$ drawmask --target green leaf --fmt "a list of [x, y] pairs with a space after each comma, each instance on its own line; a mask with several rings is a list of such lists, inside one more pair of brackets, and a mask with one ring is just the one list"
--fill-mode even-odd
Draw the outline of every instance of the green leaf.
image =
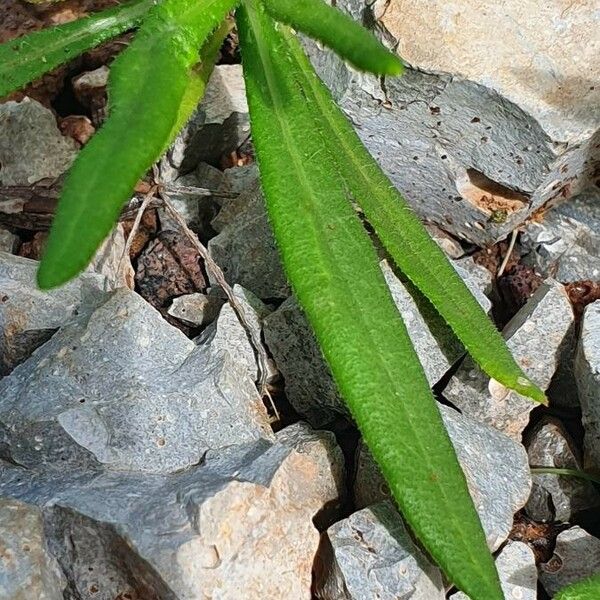
[[349, 187], [353, 198], [362, 209], [367, 219], [373, 226], [379, 238], [399, 268], [429, 300], [452, 329], [474, 359], [488, 375], [507, 387], [540, 402], [545, 402], [545, 394], [522, 372], [499, 333], [437, 245], [431, 238], [419, 220], [364, 147], [353, 128], [332, 100], [331, 94], [316, 75], [295, 36], [287, 31], [285, 35], [302, 79], [307, 101], [317, 106], [327, 127], [326, 141], [334, 150], [335, 164]]
[[[191, 84], [195, 101], [202, 95], [210, 69], [202, 69], [192, 78], [192, 67], [198, 60], [198, 48], [235, 5], [236, 0], [166, 0], [151, 11], [131, 45], [112, 65], [109, 83], [110, 114], [105, 124], [82, 150], [68, 176], [38, 273], [38, 284], [43, 290], [62, 284], [83, 270], [113, 226], [125, 201], [129, 198], [136, 183], [164, 151], [193, 106], [189, 96]], [[214, 41], [203, 61], [211, 66], [215, 50]]]
[[577, 469], [549, 467], [531, 467], [531, 473], [541, 475], [547, 474], [551, 475], [571, 477], [588, 481], [600, 485], [600, 477]]
[[288, 278], [313, 328], [337, 384], [367, 444], [382, 469], [401, 510], [427, 550], [436, 559], [451, 579], [474, 600], [499, 600], [503, 598], [494, 565], [465, 480], [424, 373], [379, 267], [376, 251], [348, 197], [348, 181], [335, 169], [332, 149], [325, 140], [331, 133], [318, 108], [307, 96], [302, 77], [289, 45], [264, 10], [245, 2], [237, 12], [254, 142], [270, 219]]
[[554, 600], [598, 600], [600, 597], [600, 572], [581, 581], [564, 588], [556, 595]]
[[397, 56], [388, 50], [367, 30], [344, 13], [320, 0], [262, 0], [267, 10], [274, 19], [289, 25], [332, 48], [343, 58], [359, 69], [377, 74], [398, 75], [403, 71], [403, 64]]
[[0, 45], [0, 98], [24, 86], [54, 68], [74, 58], [83, 52], [121, 33], [137, 26], [142, 18], [155, 3], [154, 0], [135, 0], [79, 20], [32, 33]]

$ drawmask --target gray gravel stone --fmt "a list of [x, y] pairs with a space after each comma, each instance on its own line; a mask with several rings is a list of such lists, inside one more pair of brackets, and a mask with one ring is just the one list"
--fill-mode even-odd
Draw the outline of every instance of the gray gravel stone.
[[582, 410], [582, 418], [585, 431], [584, 445], [585, 449], [585, 467], [596, 469], [600, 468], [600, 301], [597, 301], [587, 307], [584, 314], [575, 364], [576, 381]]
[[206, 325], [214, 321], [224, 301], [216, 295], [208, 295], [200, 293], [188, 294], [175, 298], [168, 310], [168, 314], [191, 325], [197, 326]]
[[[489, 548], [494, 551], [505, 541], [512, 527], [514, 514], [524, 506], [530, 494], [531, 480], [526, 453], [522, 446], [496, 430], [466, 417], [446, 406], [438, 406], [466, 477], [470, 492], [482, 522]], [[357, 458], [357, 469], [354, 487], [355, 505], [359, 508], [371, 505], [389, 497], [389, 491], [377, 466], [365, 446], [361, 444]]]
[[69, 168], [77, 153], [77, 146], [74, 140], [63, 136], [58, 128], [56, 119], [52, 112], [33, 99], [26, 98], [19, 102], [10, 101], [0, 105], [0, 159], [0, 184], [7, 186], [14, 185], [31, 185], [43, 179], [56, 179]]
[[[409, 66], [403, 77], [381, 79], [354, 71], [314, 42], [307, 43], [312, 60], [369, 150], [418, 214], [453, 234], [483, 246], [506, 237], [535, 210], [555, 200], [573, 194], [590, 183], [597, 153], [599, 117], [593, 99], [599, 92], [576, 71], [572, 77], [573, 52], [582, 57], [595, 53], [586, 24], [594, 19], [591, 6], [572, 20], [572, 13], [565, 15], [559, 6], [525, 10], [521, 1], [511, 0], [498, 11], [477, 0], [468, 0], [448, 7], [446, 2], [400, 2], [338, 0], [336, 6], [363, 17], [389, 46], [396, 48]], [[570, 33], [567, 54], [554, 63], [549, 53], [535, 48], [552, 48], [557, 22]], [[557, 102], [534, 96], [539, 89], [550, 95], [556, 90], [555, 77], [574, 94], [562, 96]], [[500, 30], [507, 52], [487, 51], [490, 30]], [[540, 107], [552, 107], [550, 121], [541, 118]], [[544, 85], [530, 85], [541, 77]], [[578, 106], [576, 119], [571, 113], [573, 106]]]
[[45, 293], [38, 289], [35, 279], [38, 262], [0, 251], [0, 375], [5, 375], [24, 360], [38, 347], [50, 338], [58, 328], [68, 322], [79, 312], [87, 310], [99, 302], [103, 296], [100, 290], [103, 284], [102, 279], [90, 274], [85, 274], [73, 281], [57, 289]]
[[[561, 477], [549, 474], [534, 474], [532, 492], [525, 508], [528, 515], [536, 521], [553, 521], [570, 522], [580, 513], [600, 507], [600, 497], [591, 483], [572, 477]], [[531, 467], [550, 467], [582, 469], [582, 463], [575, 444], [558, 420], [547, 418], [539, 422], [525, 441]]]
[[320, 558], [324, 570], [316, 580], [316, 595], [319, 600], [396, 600], [400, 598], [407, 600], [444, 600], [445, 592], [440, 571], [429, 562], [415, 545], [405, 527], [401, 518], [391, 503], [383, 502], [357, 512], [330, 527], [325, 534], [326, 538]]
[[[544, 390], [548, 387], [557, 368], [574, 319], [570, 301], [562, 285], [552, 280], [546, 280], [522, 309], [518, 312], [504, 329], [503, 334], [513, 355], [526, 374]], [[530, 400], [492, 380], [475, 365], [471, 358], [466, 358], [463, 364], [444, 390], [444, 396], [465, 414], [490, 425], [519, 441], [529, 419], [529, 414], [536, 405]]]
[[[537, 572], [534, 553], [527, 544], [515, 541], [509, 541], [502, 549], [495, 560], [503, 592], [507, 600], [537, 600]], [[469, 600], [468, 596], [461, 592], [451, 595], [451, 600]]]
[[5, 252], [11, 254], [16, 250], [19, 239], [18, 237], [9, 231], [4, 229], [0, 229], [0, 251]]
[[[200, 344], [208, 344], [211, 354], [223, 353], [229, 357], [231, 362], [243, 368], [252, 381], [255, 381], [258, 375], [255, 350], [245, 329], [240, 322], [238, 316], [228, 301], [221, 308], [217, 319], [207, 327], [195, 341]], [[256, 339], [262, 339], [263, 320], [272, 311], [252, 293], [237, 284], [232, 288], [239, 307], [243, 311], [246, 324], [253, 332]]]
[[161, 315], [135, 293], [122, 289], [114, 293], [101, 307], [64, 327], [29, 359], [0, 383], [0, 422], [5, 425], [9, 435], [9, 450], [12, 460], [29, 468], [42, 464], [58, 470], [83, 464], [95, 469], [98, 462], [112, 469], [159, 473], [174, 472], [199, 462], [207, 450], [271, 436], [266, 412], [245, 367], [235, 363], [229, 355], [196, 345], [164, 320]]
[[8, 465], [0, 482], [0, 493], [25, 498], [44, 505], [46, 528], [52, 536], [53, 551], [66, 571], [74, 598], [113, 600], [120, 593], [133, 590], [143, 599], [193, 600], [211, 597], [226, 600], [238, 600], [242, 589], [245, 598], [310, 599], [311, 571], [319, 543], [319, 534], [312, 519], [326, 507], [331, 509], [342, 501], [343, 477], [343, 458], [332, 433], [314, 431], [300, 423], [280, 431], [275, 442], [261, 440], [207, 454], [202, 464], [170, 475], [80, 471], [38, 472]]
[[0, 599], [5, 600], [62, 600], [66, 582], [56, 560], [48, 549], [41, 509], [13, 499], [0, 498]]
[[[249, 118], [241, 65], [217, 65], [211, 76], [202, 102], [184, 127], [167, 153], [167, 160], [162, 162], [161, 169], [165, 177], [171, 179], [191, 171], [201, 162], [218, 165], [221, 157], [236, 150], [250, 135]], [[169, 166], [174, 170], [169, 173]]]
[[[337, 413], [345, 413], [346, 409], [338, 394], [334, 383], [310, 328], [295, 299], [290, 298], [265, 320], [265, 340], [285, 381], [286, 395], [296, 410], [316, 426], [323, 426]], [[433, 386], [464, 352], [462, 346], [426, 299], [408, 283], [400, 282], [386, 261], [382, 261], [381, 266], [394, 301], [402, 316], [429, 381]], [[486, 311], [492, 305], [483, 292], [486, 288], [487, 277], [470, 258], [452, 263]]]
[[576, 197], [547, 212], [543, 220], [528, 223], [521, 238], [521, 243], [524, 249], [530, 251], [525, 260], [543, 274], [552, 274], [559, 281], [564, 283], [583, 280], [600, 280], [600, 193], [597, 188], [590, 188]]
[[[227, 280], [230, 285], [237, 283], [256, 294], [260, 299], [282, 299], [289, 296], [290, 290], [280, 262], [272, 231], [268, 222], [262, 193], [256, 181], [253, 186], [236, 198], [225, 203], [222, 210], [212, 222], [214, 228], [220, 234], [210, 240], [208, 247], [212, 257], [222, 269]], [[211, 284], [217, 283], [211, 279]]]
[[546, 563], [541, 564], [539, 568], [539, 574], [543, 587], [550, 596], [554, 596], [559, 590], [568, 585], [576, 582], [589, 576], [597, 574], [600, 570], [600, 540], [579, 527], [574, 527], [560, 533], [557, 538], [554, 553], [551, 559]]

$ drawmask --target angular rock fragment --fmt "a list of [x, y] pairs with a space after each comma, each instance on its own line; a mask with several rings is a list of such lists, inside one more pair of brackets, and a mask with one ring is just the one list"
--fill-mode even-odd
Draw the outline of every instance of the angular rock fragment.
[[[529, 301], [511, 320], [502, 332], [509, 348], [526, 374], [544, 390], [548, 387], [560, 361], [574, 317], [570, 301], [562, 285], [552, 280], [547, 280], [535, 293]], [[513, 391], [509, 390], [487, 376], [474, 363], [472, 359], [468, 357], [445, 389], [444, 396], [465, 414], [500, 430], [518, 441], [528, 422], [530, 412], [535, 407], [535, 403]]]
[[[531, 489], [531, 478], [524, 448], [501, 433], [464, 416], [449, 407], [439, 406], [446, 427], [467, 480], [470, 492], [482, 522], [489, 548], [494, 551], [507, 539], [512, 527], [514, 514], [525, 505]], [[354, 487], [355, 505], [360, 508], [371, 505], [389, 497], [389, 491], [377, 466], [365, 446], [361, 444], [357, 460], [357, 469]]]
[[600, 301], [596, 301], [585, 309], [575, 363], [575, 370], [578, 393], [580, 400], [582, 412], [582, 419], [585, 431], [584, 445], [585, 451], [585, 466], [596, 470], [600, 468]]
[[[113, 599], [126, 592], [148, 600], [171, 598], [190, 600], [208, 597], [237, 600], [242, 589], [244, 597], [280, 600], [311, 598], [311, 571], [319, 543], [319, 534], [312, 521], [322, 510], [335, 508], [343, 499], [343, 458], [332, 433], [316, 432], [300, 423], [278, 432], [275, 442], [260, 440], [207, 454], [202, 464], [170, 475], [152, 475], [127, 472], [100, 473], [63, 471], [60, 475], [51, 472], [41, 473], [9, 466], [0, 482], [0, 494], [17, 495], [45, 505], [46, 528], [52, 536], [53, 550], [66, 572], [75, 597]], [[89, 593], [93, 585], [96, 595]]]
[[[321, 426], [331, 420], [333, 414], [346, 412], [311, 330], [295, 299], [290, 298], [265, 320], [265, 340], [285, 380], [286, 395], [296, 410], [316, 426]], [[382, 261], [381, 267], [394, 301], [403, 319], [429, 382], [434, 385], [464, 352], [462, 345], [426, 299], [407, 282], [402, 282], [394, 273], [386, 261]], [[452, 263], [486, 311], [492, 306], [482, 290], [485, 286], [485, 274], [477, 272], [481, 267], [460, 261]]]
[[445, 592], [441, 574], [438, 568], [432, 565], [415, 545], [407, 531], [400, 516], [391, 503], [383, 502], [354, 513], [347, 518], [332, 525], [326, 532], [319, 558], [320, 570], [316, 583], [316, 597], [320, 600], [394, 600], [398, 598], [409, 600], [444, 600]]
[[35, 278], [38, 263], [34, 261], [0, 251], [0, 375], [5, 375], [24, 360], [38, 347], [50, 338], [59, 327], [66, 323], [81, 311], [94, 306], [102, 297], [102, 278], [87, 273], [59, 288], [44, 293], [38, 289]]
[[9, 455], [14, 462], [29, 467], [43, 465], [58, 470], [85, 465], [95, 470], [100, 463], [111, 469], [159, 473], [170, 473], [198, 463], [206, 451], [271, 436], [266, 412], [245, 367], [234, 362], [229, 355], [196, 345], [168, 323], [137, 294], [121, 288], [99, 308], [65, 326], [30, 358], [0, 383], [0, 420], [7, 428]]
[[[574, 477], [560, 477], [550, 474], [534, 474], [531, 495], [525, 508], [528, 515], [536, 521], [553, 521], [570, 522], [579, 514], [586, 511], [597, 510], [600, 505], [600, 497], [591, 483]], [[577, 469], [583, 468], [574, 443], [559, 421], [547, 417], [538, 423], [525, 442], [531, 467], [551, 467]]]
[[33, 99], [25, 98], [19, 103], [10, 101], [0, 105], [0, 166], [0, 184], [6, 186], [31, 185], [43, 179], [55, 179], [68, 170], [77, 153], [77, 144], [70, 138], [64, 137], [58, 128], [56, 119], [52, 112]]
[[193, 294], [188, 294], [175, 298], [168, 310], [169, 315], [183, 321], [188, 324], [195, 326], [206, 325], [214, 321], [224, 301], [216, 295], [197, 293]]
[[[537, 600], [537, 572], [534, 553], [527, 544], [510, 540], [502, 549], [495, 560], [502, 588], [506, 599], [523, 600]], [[461, 592], [449, 596], [451, 600], [469, 600], [468, 596]]]
[[249, 290], [262, 299], [283, 299], [290, 295], [290, 290], [282, 268], [272, 231], [268, 222], [262, 194], [257, 182], [251, 188], [236, 198], [225, 203], [222, 210], [213, 221], [213, 227], [220, 233], [209, 241], [208, 247], [212, 257], [222, 269], [226, 279], [230, 285], [237, 283]]
[[600, 572], [600, 540], [579, 527], [573, 527], [560, 533], [557, 538], [553, 556], [550, 560], [539, 567], [539, 577], [546, 592], [552, 597], [563, 587]]
[[0, 229], [0, 251], [5, 252], [11, 254], [15, 251], [19, 241], [18, 237], [9, 231], [4, 229]]
[[55, 558], [48, 549], [41, 509], [13, 499], [0, 498], [0, 597], [4, 600], [23, 600], [27, 599], [46, 600], [62, 600], [66, 582]]
[[[518, 0], [510, 0], [491, 9], [479, 0], [469, 0], [449, 6], [443, 1], [430, 2], [337, 0], [335, 5], [374, 27], [379, 36], [402, 56], [408, 67], [403, 77], [383, 79], [355, 72], [329, 51], [312, 42], [306, 43], [316, 68], [356, 128], [361, 139], [418, 214], [446, 231], [482, 246], [504, 239], [539, 208], [576, 193], [590, 183], [598, 153], [599, 125], [597, 55], [588, 24], [594, 20], [594, 9], [589, 3], [566, 13], [560, 3], [549, 6], [525, 6]], [[490, 30], [500, 42], [488, 52]], [[562, 44], [553, 44], [558, 35]]]
[[584, 280], [600, 280], [600, 193], [597, 189], [591, 188], [545, 213], [543, 220], [535, 220], [527, 224], [521, 242], [524, 249], [529, 251], [526, 260], [540, 271], [552, 276], [559, 281], [565, 283]]
[[211, 76], [202, 102], [184, 127], [167, 153], [167, 161], [163, 161], [164, 166], [170, 166], [173, 171], [170, 175], [164, 173], [170, 181], [192, 170], [201, 162], [218, 165], [221, 156], [234, 152], [250, 135], [249, 118], [241, 65], [217, 65]]

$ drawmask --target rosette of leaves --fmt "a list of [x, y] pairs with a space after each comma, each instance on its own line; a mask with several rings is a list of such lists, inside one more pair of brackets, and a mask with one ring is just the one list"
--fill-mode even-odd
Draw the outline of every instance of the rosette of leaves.
[[385, 76], [401, 75], [403, 63], [350, 17], [320, 0], [134, 0], [90, 17], [25, 36], [0, 46], [0, 98], [82, 52], [128, 29], [139, 28], [131, 44], [114, 62], [110, 72], [108, 119], [80, 153], [69, 172], [38, 274], [38, 285], [45, 290], [62, 284], [83, 270], [115, 223], [135, 185], [169, 145], [201, 99], [218, 50], [233, 15], [239, 31], [252, 131], [268, 214], [289, 281], [310, 322], [339, 389], [367, 445], [380, 466], [402, 514], [422, 544], [452, 582], [475, 600], [503, 599], [494, 563], [463, 475], [422, 368], [380, 270], [375, 247], [357, 211], [358, 207], [399, 269], [427, 297], [481, 367], [499, 383], [541, 402], [545, 395], [522, 373], [497, 331], [425, 229], [370, 156], [312, 68], [294, 32], [299, 31], [320, 41], [359, 69]]

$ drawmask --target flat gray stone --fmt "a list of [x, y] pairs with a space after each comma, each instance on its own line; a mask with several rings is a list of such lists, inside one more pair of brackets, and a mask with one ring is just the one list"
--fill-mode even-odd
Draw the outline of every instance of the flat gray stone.
[[584, 280], [600, 280], [600, 193], [597, 188], [591, 188], [546, 212], [543, 220], [528, 223], [521, 238], [522, 247], [529, 252], [525, 260], [543, 274], [551, 274], [559, 281], [565, 283]]
[[5, 229], [0, 229], [0, 251], [12, 254], [16, 249], [19, 241], [19, 237], [9, 231]]
[[66, 583], [57, 561], [48, 549], [41, 509], [13, 499], [0, 498], [0, 599], [5, 600], [63, 600]]
[[[265, 319], [265, 340], [284, 379], [287, 397], [297, 411], [315, 426], [321, 426], [330, 421], [336, 413], [346, 414], [346, 408], [340, 397], [311, 330], [295, 299], [289, 298], [276, 311]], [[385, 260], [380, 265], [394, 301], [401, 314], [430, 384], [435, 384], [465, 351], [449, 328], [425, 298], [408, 283], [400, 281]], [[486, 311], [492, 306], [484, 292], [487, 288], [487, 277], [470, 259], [451, 262]]]
[[[500, 580], [502, 589], [507, 600], [537, 600], [537, 572], [534, 553], [527, 544], [516, 541], [509, 541], [502, 549], [495, 560]], [[450, 596], [451, 600], [469, 600], [468, 596], [461, 591]]]
[[[269, 299], [283, 299], [289, 297], [290, 289], [282, 269], [273, 234], [267, 219], [264, 200], [257, 181], [253, 186], [236, 198], [225, 203], [222, 209], [212, 223], [218, 234], [209, 241], [208, 248], [213, 259], [222, 269], [229, 285], [237, 283], [264, 300]], [[215, 281], [211, 278], [211, 284], [216, 285]]]
[[316, 597], [320, 600], [396, 600], [400, 598], [407, 600], [444, 600], [445, 592], [441, 574], [438, 568], [432, 565], [415, 545], [405, 527], [401, 518], [391, 503], [383, 502], [354, 513], [347, 518], [334, 524], [326, 532], [326, 542], [320, 560], [323, 566], [323, 572], [316, 582]]
[[63, 471], [59, 474], [7, 466], [0, 482], [0, 493], [25, 498], [44, 505], [45, 526], [51, 537], [53, 552], [58, 558], [76, 598], [110, 600], [127, 591], [136, 597], [152, 600], [193, 600], [210, 597], [231, 600], [239, 598], [242, 589], [245, 597], [284, 600], [291, 598], [310, 598], [311, 573], [320, 537], [312, 519], [325, 508], [334, 509], [343, 499], [343, 457], [332, 433], [315, 431], [300, 423], [278, 432], [276, 441], [260, 440], [206, 454], [203, 464], [169, 475], [155, 475], [118, 472]]
[[[526, 374], [544, 390], [548, 387], [557, 368], [574, 319], [571, 304], [563, 286], [556, 281], [546, 280], [525, 305], [513, 318], [505, 328], [503, 334], [508, 346], [516, 360]], [[444, 396], [466, 415], [497, 428], [516, 440], [521, 440], [521, 435], [529, 420], [529, 414], [536, 405], [533, 401], [509, 390], [490, 378], [476, 366], [471, 358], [467, 357], [444, 391]]]
[[111, 469], [155, 473], [170, 473], [198, 463], [207, 450], [272, 436], [266, 411], [244, 366], [237, 364], [225, 353], [211, 351], [210, 347], [198, 346], [162, 319], [161, 315], [134, 292], [121, 288], [99, 308], [64, 327], [0, 383], [0, 423], [6, 426], [10, 458], [17, 463], [29, 467], [45, 464], [50, 469], [63, 469], [83, 465], [93, 469], [100, 463]]
[[[494, 552], [506, 540], [512, 528], [514, 514], [526, 504], [531, 488], [531, 479], [525, 450], [522, 446], [496, 430], [466, 417], [451, 408], [440, 405], [439, 409], [467, 480], [468, 487], [481, 520], [489, 548]], [[389, 497], [389, 490], [376, 464], [365, 446], [361, 444], [357, 458], [357, 468], [354, 486], [355, 505], [359, 508], [371, 505]]]
[[600, 570], [600, 540], [579, 527], [573, 527], [558, 534], [553, 557], [546, 563], [542, 563], [539, 567], [539, 576], [542, 584], [547, 593], [552, 597], [562, 588], [589, 576], [597, 574]]
[[0, 129], [3, 133], [0, 137], [0, 184], [5, 186], [30, 185], [44, 179], [55, 179], [68, 170], [77, 153], [77, 146], [75, 140], [63, 136], [58, 128], [54, 114], [38, 102], [26, 97], [20, 102], [10, 101], [0, 105]]
[[[525, 508], [528, 515], [536, 521], [552, 521], [571, 522], [582, 512], [596, 510], [600, 507], [600, 497], [591, 483], [574, 477], [561, 477], [550, 474], [534, 474], [531, 495]], [[546, 418], [539, 422], [526, 440], [526, 446], [529, 458], [529, 464], [533, 467], [548, 467], [567, 468], [581, 470], [583, 465], [575, 444], [559, 421], [551, 418]]]
[[44, 293], [38, 289], [35, 278], [38, 262], [3, 252], [0, 252], [0, 375], [5, 375], [27, 358], [38, 347], [50, 338], [60, 326], [64, 325], [80, 312], [84, 311], [98, 303], [103, 296], [101, 290], [103, 286], [102, 279], [90, 274], [85, 274], [61, 287]]
[[600, 469], [600, 301], [596, 301], [585, 309], [575, 363], [575, 369], [577, 386], [582, 412], [582, 419], [585, 431], [584, 445], [585, 449], [585, 464], [586, 468]]
[[174, 299], [168, 310], [168, 314], [188, 324], [195, 326], [206, 325], [214, 321], [220, 310], [224, 300], [215, 295], [210, 295], [199, 293], [181, 295]]
[[[422, 217], [457, 236], [484, 247], [506, 237], [540, 207], [584, 189], [593, 179], [593, 166], [598, 153], [597, 85], [579, 75], [595, 52], [587, 24], [594, 19], [592, 7], [566, 15], [558, 5], [542, 9], [511, 0], [506, 7], [490, 9], [478, 0], [465, 0], [448, 7], [446, 2], [424, 2], [337, 0], [336, 6], [361, 17], [363, 22], [369, 24], [388, 46], [396, 48], [408, 66], [403, 77], [382, 79], [357, 72], [314, 42], [305, 42], [314, 64], [356, 129], [367, 148], [416, 212]], [[553, 46], [558, 22], [562, 28], [561, 39], [568, 33], [569, 45], [561, 60], [554, 61], [547, 52], [535, 48]], [[488, 39], [490, 30], [501, 31], [503, 51], [489, 49]], [[573, 93], [548, 102], [557, 79]], [[581, 68], [575, 68], [574, 51], [583, 62]], [[548, 94], [546, 98], [535, 97], [540, 93]]]

